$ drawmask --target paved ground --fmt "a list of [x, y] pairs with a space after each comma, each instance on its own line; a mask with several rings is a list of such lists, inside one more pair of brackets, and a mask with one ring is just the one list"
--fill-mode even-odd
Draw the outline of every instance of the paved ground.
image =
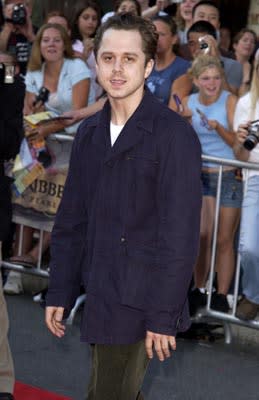
[[[232, 345], [225, 345], [223, 340], [218, 340], [214, 343], [183, 340], [179, 338], [177, 350], [172, 358], [163, 363], [154, 360], [150, 366], [144, 383], [143, 390], [146, 400], [259, 400], [258, 384], [259, 370], [259, 331], [246, 330], [242, 328], [235, 328], [236, 339]], [[88, 346], [79, 342], [79, 335], [80, 315], [77, 316], [74, 326], [68, 328], [66, 337], [61, 340], [52, 337], [45, 328], [43, 311], [38, 304], [32, 302], [31, 296], [7, 297], [10, 319], [10, 342], [14, 357], [17, 379], [29, 384], [47, 389], [51, 391], [70, 396], [75, 400], [84, 400], [85, 389], [87, 385], [90, 362]]]

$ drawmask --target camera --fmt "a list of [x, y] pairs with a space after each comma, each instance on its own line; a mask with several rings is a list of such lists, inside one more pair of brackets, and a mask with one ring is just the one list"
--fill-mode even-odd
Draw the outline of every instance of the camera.
[[0, 63], [0, 84], [10, 84], [14, 83], [15, 70], [15, 66], [12, 64], [8, 64]]
[[26, 20], [27, 14], [25, 6], [22, 3], [14, 5], [11, 18], [6, 18], [6, 22], [10, 22], [15, 25], [24, 25], [26, 24]]
[[33, 103], [33, 107], [34, 106], [38, 103], [42, 103], [43, 104], [48, 101], [49, 94], [49, 90], [47, 88], [43, 87], [41, 87], [38, 94], [35, 99]]
[[210, 50], [209, 47], [208, 43], [204, 40], [204, 37], [200, 37], [198, 40], [199, 42], [199, 46], [201, 50], [202, 50], [204, 54], [207, 54], [209, 51]]
[[259, 140], [259, 123], [253, 123], [255, 124], [251, 124], [248, 128], [248, 134], [243, 144], [246, 149], [250, 151], [258, 144]]

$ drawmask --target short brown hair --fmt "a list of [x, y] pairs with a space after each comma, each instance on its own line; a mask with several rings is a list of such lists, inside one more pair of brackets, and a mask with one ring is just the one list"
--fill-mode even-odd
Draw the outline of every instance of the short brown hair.
[[100, 26], [97, 32], [94, 43], [94, 51], [96, 59], [101, 43], [104, 34], [108, 29], [121, 30], [132, 31], [136, 31], [140, 33], [142, 41], [142, 49], [145, 55], [145, 59], [146, 63], [150, 60], [155, 58], [158, 36], [156, 29], [154, 25], [151, 21], [138, 16], [135, 16], [129, 13], [121, 14], [109, 18], [105, 23]]
[[38, 31], [32, 47], [31, 55], [28, 64], [28, 69], [29, 71], [33, 71], [40, 70], [42, 66], [44, 60], [41, 53], [40, 46], [42, 38], [44, 31], [48, 29], [53, 28], [60, 32], [64, 45], [64, 57], [72, 59], [73, 57], [74, 59], [73, 52], [71, 41], [64, 27], [58, 24], [52, 23], [47, 23], [49, 24], [44, 24]]

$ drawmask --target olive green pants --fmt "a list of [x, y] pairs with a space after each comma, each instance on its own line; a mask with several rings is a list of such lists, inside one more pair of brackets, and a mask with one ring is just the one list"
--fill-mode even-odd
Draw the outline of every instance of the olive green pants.
[[140, 391], [147, 367], [149, 361], [146, 354], [144, 340], [143, 340], [135, 344], [125, 345], [92, 345], [92, 371], [88, 391], [87, 400], [145, 400], [140, 392]]

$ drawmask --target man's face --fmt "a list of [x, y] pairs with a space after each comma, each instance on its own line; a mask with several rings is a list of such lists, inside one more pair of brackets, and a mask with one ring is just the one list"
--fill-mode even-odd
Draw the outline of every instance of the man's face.
[[110, 98], [120, 100], [125, 99], [132, 100], [137, 96], [142, 93], [145, 80], [151, 72], [153, 66], [153, 62], [151, 59], [146, 65], [145, 60], [145, 55], [142, 48], [142, 39], [140, 33], [137, 31], [132, 31], [108, 29], [103, 35], [97, 55], [97, 72], [98, 80], [105, 90]]
[[193, 59], [203, 52], [202, 51], [200, 48], [200, 45], [199, 38], [201, 38], [208, 34], [206, 33], [194, 32], [190, 32], [188, 36], [188, 46]]
[[210, 23], [218, 30], [220, 26], [219, 16], [219, 12], [218, 11], [215, 7], [207, 5], [201, 5], [196, 8], [193, 18], [193, 23], [202, 20], [206, 21]]

